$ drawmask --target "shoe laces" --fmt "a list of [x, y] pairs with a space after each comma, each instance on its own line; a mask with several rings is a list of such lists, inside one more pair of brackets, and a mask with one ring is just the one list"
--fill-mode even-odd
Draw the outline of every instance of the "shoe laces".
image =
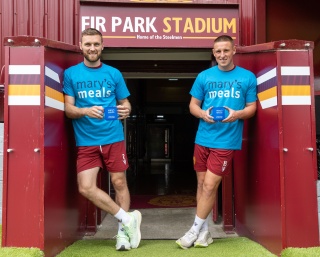
[[126, 226], [125, 233], [129, 238], [131, 238], [133, 234], [132, 228], [131, 230], [129, 226]]
[[197, 236], [196, 232], [192, 230], [190, 230], [184, 235], [191, 236]]
[[194, 238], [197, 238], [197, 235], [195, 231], [191, 231], [191, 230], [187, 232], [186, 232], [184, 236], [184, 240], [189, 241], [194, 240]]
[[116, 235], [112, 238], [117, 239], [123, 239], [121, 238], [126, 239], [128, 240], [128, 237], [124, 234], [118, 234]]

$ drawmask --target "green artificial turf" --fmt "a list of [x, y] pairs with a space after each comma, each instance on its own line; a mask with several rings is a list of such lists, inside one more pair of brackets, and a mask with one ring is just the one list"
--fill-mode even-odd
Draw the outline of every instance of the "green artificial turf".
[[320, 257], [320, 247], [311, 247], [309, 248], [287, 248], [282, 251], [281, 256], [282, 257]]
[[140, 244], [139, 248], [124, 252], [115, 251], [115, 240], [83, 240], [75, 242], [56, 257], [83, 257], [122, 256], [131, 257], [129, 256], [150, 257], [179, 257], [208, 256], [231, 257], [277, 257], [260, 245], [244, 237], [237, 237], [239, 238], [216, 239], [213, 244], [206, 248], [192, 248], [185, 250], [178, 247], [174, 240], [142, 240]]
[[[187, 250], [180, 249], [176, 244], [174, 240], [142, 240], [140, 244], [139, 248], [124, 252], [119, 252], [115, 250], [115, 240], [80, 240], [76, 242], [57, 255], [57, 257], [111, 257], [124, 256], [128, 257], [132, 256], [139, 257], [183, 257], [206, 256], [229, 257], [277, 257], [262, 246], [244, 237], [237, 237], [235, 238], [215, 239], [213, 244], [206, 248], [191, 248]], [[34, 248], [0, 247], [0, 257], [43, 257], [44, 253], [40, 249]], [[283, 250], [280, 257], [320, 257], [320, 247], [311, 247], [309, 248], [288, 248]], [[2, 233], [2, 227], [0, 224], [0, 243], [1, 245]]]
[[[36, 248], [26, 248], [8, 247], [0, 247], [0, 256], [3, 257], [43, 257], [44, 255], [44, 254], [40, 249]], [[0, 225], [0, 246], [2, 246], [2, 225]]]

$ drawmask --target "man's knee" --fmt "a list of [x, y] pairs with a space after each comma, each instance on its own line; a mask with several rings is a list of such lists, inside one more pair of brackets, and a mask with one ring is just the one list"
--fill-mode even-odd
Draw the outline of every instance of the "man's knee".
[[78, 190], [80, 194], [88, 198], [93, 194], [95, 186], [94, 185], [90, 185], [86, 183], [78, 183]]
[[119, 190], [123, 189], [127, 187], [126, 177], [124, 176], [114, 176], [112, 179], [112, 183], [115, 189], [115, 190]]
[[203, 186], [203, 191], [207, 193], [208, 194], [216, 194], [217, 191], [219, 187], [220, 183], [220, 181], [204, 181]]
[[204, 189], [203, 188], [203, 181], [198, 181], [197, 184], [197, 188], [200, 190]]

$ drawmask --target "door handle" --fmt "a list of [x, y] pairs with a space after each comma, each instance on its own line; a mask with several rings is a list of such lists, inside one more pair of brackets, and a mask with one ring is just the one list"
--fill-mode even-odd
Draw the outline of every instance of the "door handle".
[[313, 152], [314, 149], [312, 147], [308, 147], [307, 150], [311, 152]]

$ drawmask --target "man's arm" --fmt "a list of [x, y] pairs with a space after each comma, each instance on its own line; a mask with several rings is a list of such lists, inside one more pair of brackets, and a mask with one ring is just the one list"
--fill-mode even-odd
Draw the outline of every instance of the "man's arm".
[[241, 110], [235, 110], [228, 108], [230, 107], [225, 107], [229, 112], [229, 114], [227, 118], [222, 121], [225, 122], [233, 122], [239, 119], [246, 119], [250, 118], [255, 115], [256, 109], [256, 102], [250, 102], [252, 103], [247, 103], [245, 108]]
[[198, 118], [202, 119], [206, 122], [210, 123], [214, 123], [215, 122], [210, 114], [212, 107], [210, 107], [206, 110], [202, 110], [201, 105], [202, 105], [202, 101], [194, 97], [191, 97], [191, 100], [189, 105], [190, 113], [194, 116]]
[[131, 111], [131, 105], [128, 99], [126, 98], [116, 101], [118, 102], [118, 107], [117, 105], [118, 111], [119, 119], [124, 119], [128, 117], [130, 115]]
[[99, 119], [103, 118], [103, 111], [104, 113], [103, 107], [99, 106], [93, 106], [89, 108], [79, 108], [75, 106], [75, 101], [74, 97], [68, 96], [70, 95], [66, 95], [64, 96], [65, 100], [65, 112], [67, 117], [72, 119], [76, 119], [81, 118], [85, 116], [88, 116], [94, 118], [99, 118]]
[[236, 117], [238, 116], [239, 118], [237, 119], [246, 119], [251, 118], [255, 114], [257, 106], [256, 108], [256, 102], [250, 102], [252, 103], [247, 103], [245, 108], [242, 110], [236, 111]]
[[[233, 122], [238, 119], [246, 119], [250, 118], [255, 115], [256, 109], [256, 102], [250, 102], [252, 103], [247, 103], [245, 108], [242, 110], [238, 110], [236, 111], [231, 109], [227, 107], [224, 107], [229, 110], [229, 114], [227, 118], [222, 121], [225, 122]], [[189, 106], [191, 114], [198, 118], [202, 119], [207, 122], [213, 122], [212, 117], [210, 114], [211, 107], [207, 110], [202, 110], [201, 107], [202, 101], [199, 100], [193, 97], [192, 96]]]
[[245, 108], [241, 110], [237, 110], [237, 111], [232, 110], [233, 112], [233, 117], [236, 119], [246, 119], [250, 118], [255, 115], [256, 109], [256, 102], [250, 102], [252, 103], [247, 103]]
[[206, 113], [206, 111], [202, 110], [201, 107], [202, 101], [201, 101], [194, 97], [191, 97], [190, 103], [189, 105], [190, 113], [197, 118], [203, 119], [205, 117]]

